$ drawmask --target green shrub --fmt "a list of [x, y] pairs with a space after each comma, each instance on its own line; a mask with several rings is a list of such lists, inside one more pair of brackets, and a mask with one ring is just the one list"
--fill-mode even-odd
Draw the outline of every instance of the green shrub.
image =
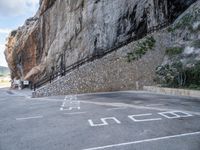
[[200, 48], [200, 40], [199, 39], [192, 42], [192, 47], [199, 48]]
[[153, 49], [153, 48], [155, 45], [156, 40], [151, 36], [152, 37], [147, 37], [144, 41], [140, 42], [137, 43], [136, 47], [133, 52], [127, 53], [127, 61], [130, 62], [136, 60], [137, 60], [142, 57], [142, 56], [146, 54], [147, 51]]
[[167, 30], [169, 32], [175, 32], [175, 28], [171, 27], [168, 27]]
[[187, 87], [185, 87], [189, 89], [200, 90], [200, 85], [192, 84], [191, 84]]
[[171, 48], [167, 48], [165, 52], [168, 56], [171, 56], [179, 54], [183, 52], [183, 48], [181, 47], [169, 47]]
[[187, 85], [188, 87], [190, 83], [191, 84], [200, 85], [200, 61], [197, 63], [191, 68], [186, 69], [185, 72], [187, 76], [187, 82], [188, 84]]
[[152, 49], [155, 45], [156, 41], [151, 35], [151, 37], [147, 37], [146, 40], [146, 46], [147, 44], [148, 49]]
[[156, 69], [157, 79], [156, 81], [164, 86], [176, 88], [178, 87], [180, 88], [184, 88], [195, 89], [200, 90], [200, 61], [194, 64], [193, 67], [189, 68], [184, 67], [182, 63], [180, 62], [174, 63], [171, 65], [169, 65], [161, 66]]
[[185, 27], [190, 25], [193, 18], [192, 14], [185, 14], [187, 15], [183, 16], [181, 20], [175, 25], [174, 29], [176, 29], [183, 28], [181, 29], [185, 28]]
[[196, 31], [200, 31], [200, 25], [198, 25], [198, 28], [197, 26]]
[[138, 57], [134, 54], [136, 53], [128, 53], [127, 56], [127, 61], [130, 62], [133, 60], [134, 60]]

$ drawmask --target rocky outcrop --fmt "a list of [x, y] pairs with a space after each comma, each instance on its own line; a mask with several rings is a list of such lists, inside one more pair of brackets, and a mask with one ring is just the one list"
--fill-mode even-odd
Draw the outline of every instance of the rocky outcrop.
[[42, 67], [39, 67], [39, 68], [38, 72], [37, 69], [34, 74], [33, 71], [35, 66], [42, 66], [41, 59], [40, 55], [41, 55], [40, 51], [38, 51], [42, 48], [38, 47], [41, 45], [38, 36], [40, 34], [39, 27], [39, 23], [37, 18], [31, 18], [26, 21], [24, 26], [23, 27], [19, 27], [18, 30], [12, 31], [10, 35], [7, 40], [8, 41], [6, 46], [7, 46], [5, 53], [7, 62], [9, 67], [11, 71], [11, 78], [14, 79], [14, 78], [19, 79], [26, 78], [32, 71], [32, 75], [36, 74], [40, 71]]
[[5, 51], [6, 58], [10, 69], [12, 79], [16, 78], [20, 78], [35, 81], [55, 71], [60, 69], [60, 66], [67, 66], [91, 54], [101, 51], [103, 51], [131, 38], [135, 36], [139, 37], [151, 27], [167, 20], [172, 20], [176, 18], [189, 6], [197, 0], [187, 0], [187, 2], [183, 0], [86, 0], [40, 0], [40, 8], [34, 17], [27, 20], [24, 25], [11, 33], [8, 39], [7, 47]]

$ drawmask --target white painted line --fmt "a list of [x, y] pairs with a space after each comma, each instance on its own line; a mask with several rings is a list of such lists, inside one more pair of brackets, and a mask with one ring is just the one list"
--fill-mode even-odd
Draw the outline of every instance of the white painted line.
[[149, 107], [160, 106], [161, 106], [165, 105], [163, 104], [150, 104], [145, 106]]
[[170, 111], [174, 109], [163, 108], [157, 107], [159, 108], [155, 107], [149, 107], [138, 105], [131, 104], [119, 103], [115, 103], [101, 102], [87, 101], [81, 101], [82, 103], [87, 104], [92, 104], [104, 106], [119, 107], [125, 107], [129, 108], [144, 109], [151, 110], [166, 111]]
[[109, 125], [107, 121], [105, 120], [112, 120], [116, 122], [117, 124], [121, 124], [121, 123], [117, 118], [113, 117], [108, 117], [106, 118], [101, 118], [101, 122], [103, 122], [98, 124], [93, 123], [93, 122], [90, 118], [88, 121], [90, 125], [90, 126], [94, 127], [101, 126]]
[[140, 100], [134, 100], [133, 103], [136, 104], [142, 104], [142, 101]]
[[69, 111], [73, 109], [77, 109], [80, 110], [80, 107], [74, 107], [64, 108], [62, 107], [58, 110], [63, 111], [68, 110]]
[[90, 118], [88, 121], [91, 127], [92, 125], [92, 127], [103, 126], [108, 125], [108, 123], [106, 122], [104, 122], [100, 124], [94, 124], [92, 120]]
[[195, 132], [180, 134], [168, 136], [160, 137], [149, 139], [142, 140], [129, 142], [116, 144], [103, 146], [91, 148], [83, 149], [84, 150], [97, 150], [111, 148], [123, 146], [135, 144], [138, 144], [143, 143], [156, 141], [169, 139], [174, 138], [189, 136], [196, 135], [200, 134], [200, 131], [196, 132]]
[[88, 113], [86, 112], [75, 112], [71, 113], [65, 113], [63, 114], [70, 115], [83, 114]]
[[22, 120], [35, 119], [43, 118], [43, 116], [34, 116], [32, 117], [21, 118], [17, 118], [15, 119], [19, 121]]
[[135, 122], [141, 122], [154, 121], [162, 120], [162, 118], [157, 118], [143, 119], [137, 119], [134, 117], [139, 117], [148, 116], [152, 116], [152, 115], [150, 112], [149, 114], [145, 114], [133, 115], [129, 115], [128, 117]]
[[107, 109], [108, 111], [113, 110], [120, 110], [128, 108], [126, 107], [118, 107], [114, 108], [109, 108]]
[[[86, 101], [80, 101], [81, 103], [86, 104], [91, 104], [103, 106], [118, 107], [125, 107], [129, 108], [142, 109], [152, 110], [163, 111], [176, 111], [173, 109], [166, 108], [156, 107], [150, 107], [138, 105], [129, 104], [121, 103], [114, 103], [102, 102]], [[182, 111], [187, 112], [195, 115], [199, 115], [200, 117], [200, 112], [187, 111], [181, 110], [179, 111]]]

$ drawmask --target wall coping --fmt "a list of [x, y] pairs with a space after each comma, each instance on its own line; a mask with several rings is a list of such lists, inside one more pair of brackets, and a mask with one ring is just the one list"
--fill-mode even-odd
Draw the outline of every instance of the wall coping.
[[200, 98], [200, 91], [198, 90], [194, 90], [182, 89], [170, 88], [166, 88], [154, 86], [145, 86], [144, 85], [143, 90], [156, 93], [159, 94], [173, 95], [180, 96], [184, 96], [193, 97]]

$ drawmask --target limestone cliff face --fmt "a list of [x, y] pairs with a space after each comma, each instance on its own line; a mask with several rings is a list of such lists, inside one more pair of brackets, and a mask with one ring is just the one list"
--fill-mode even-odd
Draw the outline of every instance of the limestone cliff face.
[[54, 71], [59, 69], [61, 65], [67, 66], [89, 55], [99, 51], [103, 51], [131, 38], [131, 37], [136, 36], [140, 37], [141, 34], [147, 32], [148, 28], [167, 20], [176, 18], [189, 6], [197, 0], [186, 0], [188, 1], [180, 0], [40, 0], [40, 8], [34, 17], [27, 20], [24, 25], [11, 33], [8, 39], [7, 47], [5, 51], [6, 58], [11, 72], [12, 78], [22, 78], [34, 81]]

